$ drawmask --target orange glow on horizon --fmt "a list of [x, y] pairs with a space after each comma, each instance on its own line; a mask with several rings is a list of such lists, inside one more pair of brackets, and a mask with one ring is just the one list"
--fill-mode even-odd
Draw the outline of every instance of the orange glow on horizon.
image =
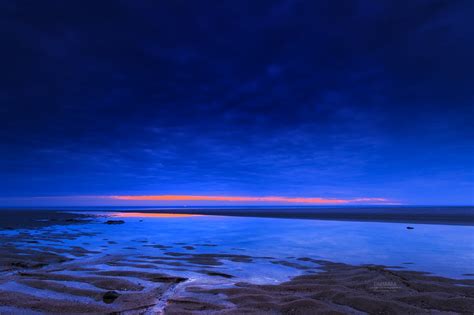
[[133, 218], [135, 217], [140, 218], [144, 217], [151, 218], [176, 218], [187, 217], [200, 216], [202, 215], [194, 214], [183, 214], [163, 213], [151, 213], [131, 212], [121, 212], [119, 213], [114, 213], [113, 216], [116, 217], [122, 217]]
[[120, 200], [152, 201], [210, 201], [233, 202], [266, 202], [289, 203], [327, 204], [344, 204], [354, 202], [387, 202], [387, 200], [383, 198], [368, 198], [346, 199], [334, 199], [315, 197], [293, 197], [271, 196], [260, 197], [244, 196], [218, 196], [196, 195], [123, 195], [118, 196], [110, 196], [110, 198]]

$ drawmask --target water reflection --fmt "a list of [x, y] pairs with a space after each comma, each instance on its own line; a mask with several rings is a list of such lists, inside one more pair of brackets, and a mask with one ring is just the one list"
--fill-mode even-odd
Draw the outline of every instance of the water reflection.
[[115, 217], [128, 218], [180, 218], [193, 217], [200, 216], [202, 215], [194, 214], [184, 214], [162, 213], [150, 213], [130, 212], [122, 212], [118, 213], [114, 213], [111, 215]]

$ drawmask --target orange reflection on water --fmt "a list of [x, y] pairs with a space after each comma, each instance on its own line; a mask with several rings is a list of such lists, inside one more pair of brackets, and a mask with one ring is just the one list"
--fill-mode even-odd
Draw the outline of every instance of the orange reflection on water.
[[164, 213], [152, 213], [132, 212], [122, 212], [118, 213], [114, 213], [113, 216], [117, 217], [136, 218], [178, 218], [187, 217], [200, 216], [202, 215], [194, 214], [184, 214]]

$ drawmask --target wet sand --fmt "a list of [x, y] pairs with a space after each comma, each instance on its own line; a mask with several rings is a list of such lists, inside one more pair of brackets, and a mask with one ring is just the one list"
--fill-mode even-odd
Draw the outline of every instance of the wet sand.
[[87, 214], [71, 213], [55, 210], [28, 210], [6, 209], [0, 209], [0, 229], [18, 229], [37, 228], [54, 225], [64, 225], [86, 223], [90, 221], [91, 217]]
[[246, 283], [237, 283], [235, 287], [223, 289], [212, 289], [195, 286], [188, 287], [182, 297], [170, 299], [165, 310], [166, 314], [192, 314], [196, 312], [218, 314], [448, 314], [452, 312], [470, 314], [474, 311], [474, 280], [456, 280], [431, 276], [417, 272], [388, 270], [385, 266], [357, 266], [300, 258], [302, 260], [315, 262], [315, 267], [320, 266], [323, 271], [319, 273], [300, 276], [278, 285], [254, 285]]
[[[9, 250], [2, 249], [0, 253], [3, 257], [9, 251], [9, 259], [2, 259], [3, 271], [0, 282], [0, 313], [16, 314], [30, 311], [52, 313], [77, 313], [158, 314], [436, 314], [464, 313], [471, 314], [474, 310], [474, 280], [457, 280], [431, 276], [422, 273], [390, 269], [383, 266], [356, 266], [304, 258], [297, 259], [303, 264], [289, 264], [304, 271], [304, 274], [278, 285], [259, 285], [232, 281], [233, 275], [212, 271], [213, 266], [219, 265], [223, 259], [231, 259], [242, 264], [249, 264], [249, 260], [258, 258], [235, 255], [200, 255], [145, 257], [105, 257], [87, 260], [87, 264], [82, 263], [80, 259], [62, 259], [58, 256], [46, 257], [44, 253], [30, 253], [34, 261], [43, 261], [43, 265], [23, 265], [13, 264], [19, 259]], [[162, 273], [161, 260], [167, 257], [169, 262], [185, 262], [179, 265], [184, 269], [199, 265], [202, 273], [222, 280], [216, 283], [197, 282], [185, 277], [172, 276]], [[10, 259], [10, 269], [6, 272], [5, 267]], [[105, 271], [103, 265], [109, 266]]]

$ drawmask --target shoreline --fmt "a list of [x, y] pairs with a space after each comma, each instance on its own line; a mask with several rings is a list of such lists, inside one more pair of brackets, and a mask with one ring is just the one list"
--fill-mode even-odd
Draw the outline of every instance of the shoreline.
[[467, 226], [474, 226], [474, 210], [470, 213], [459, 213], [455, 214], [445, 213], [431, 213], [427, 212], [415, 213], [405, 213], [401, 212], [387, 213], [378, 213], [376, 208], [370, 211], [366, 211], [354, 212], [358, 209], [346, 209], [345, 211], [335, 208], [329, 210], [323, 209], [311, 209], [310, 211], [305, 209], [284, 209], [277, 212], [272, 210], [259, 210], [251, 209], [239, 209], [238, 211], [230, 209], [175, 209], [153, 210], [138, 210], [134, 209], [126, 210], [107, 210], [111, 212], [154, 213], [189, 214], [202, 215], [245, 217], [291, 219], [323, 220], [338, 221], [361, 222], [368, 222], [420, 224], [454, 225]]
[[[74, 223], [74, 219], [87, 220], [88, 213], [100, 212], [157, 213], [202, 215], [219, 216], [267, 218], [292, 219], [321, 220], [357, 222], [376, 222], [416, 224], [453, 225], [468, 226], [474, 226], [474, 207], [470, 206], [442, 207], [434, 206], [430, 207], [420, 206], [412, 207], [408, 206], [400, 207], [357, 207], [352, 207], [267, 207], [243, 207], [239, 208], [225, 207], [207, 207], [179, 208], [174, 207], [164, 208], [153, 208], [145, 207], [141, 208], [131, 207], [116, 208], [112, 207], [92, 207], [88, 209], [68, 207], [48, 208], [26, 208], [21, 210], [9, 208], [0, 209], [0, 215], [2, 219], [0, 223], [0, 229], [9, 226], [9, 221], [15, 224], [20, 222], [26, 226], [33, 227], [52, 225], [55, 220], [59, 224]], [[40, 220], [45, 217], [44, 213], [50, 214], [49, 222], [32, 222], [31, 218]], [[17, 218], [18, 213], [22, 214], [23, 220]]]
[[92, 221], [93, 217], [87, 214], [73, 213], [61, 210], [25, 210], [21, 212], [16, 212], [16, 210], [8, 209], [0, 209], [0, 230], [31, 229], [46, 227], [56, 225], [65, 225], [84, 224]]

